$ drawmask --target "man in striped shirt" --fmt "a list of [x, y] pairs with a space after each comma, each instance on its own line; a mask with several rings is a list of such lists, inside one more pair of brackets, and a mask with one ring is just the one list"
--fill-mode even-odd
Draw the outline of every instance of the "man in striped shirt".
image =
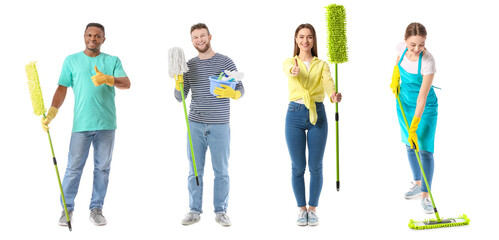
[[[226, 213], [228, 203], [229, 187], [228, 162], [230, 151], [230, 98], [236, 100], [244, 95], [244, 89], [242, 82], [238, 83], [235, 90], [227, 86], [216, 90], [217, 97], [211, 94], [209, 76], [218, 76], [223, 70], [238, 71], [235, 65], [229, 57], [213, 51], [210, 45], [211, 36], [207, 26], [202, 23], [191, 26], [191, 38], [193, 45], [198, 51], [198, 56], [191, 59], [187, 62], [189, 70], [183, 77], [184, 93], [185, 97], [192, 89], [192, 94], [189, 115], [189, 122], [194, 152], [200, 183], [197, 187], [189, 143], [187, 143], [190, 168], [188, 183], [190, 211], [182, 221], [182, 225], [189, 225], [199, 221], [202, 207], [203, 177], [206, 151], [209, 146], [215, 176], [214, 187], [214, 204], [216, 216], [215, 220], [223, 226], [230, 226], [231, 222]], [[180, 80], [176, 82], [175, 96], [178, 101], [182, 101], [179, 84]]]

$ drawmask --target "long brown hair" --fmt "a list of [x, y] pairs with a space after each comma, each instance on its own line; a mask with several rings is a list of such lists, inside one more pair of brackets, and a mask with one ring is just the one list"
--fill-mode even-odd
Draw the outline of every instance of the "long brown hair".
[[406, 39], [412, 36], [419, 36], [426, 37], [427, 33], [425, 28], [422, 24], [417, 22], [413, 22], [408, 25], [406, 29], [405, 38]]
[[298, 34], [299, 31], [304, 28], [308, 28], [312, 33], [313, 37], [313, 46], [311, 50], [312, 56], [317, 57], [318, 57], [317, 44], [317, 40], [316, 33], [314, 27], [310, 24], [306, 23], [298, 26], [295, 32], [294, 43], [294, 52], [293, 56], [295, 56], [299, 55], [300, 51], [300, 50], [297, 43], [296, 42], [296, 38]]

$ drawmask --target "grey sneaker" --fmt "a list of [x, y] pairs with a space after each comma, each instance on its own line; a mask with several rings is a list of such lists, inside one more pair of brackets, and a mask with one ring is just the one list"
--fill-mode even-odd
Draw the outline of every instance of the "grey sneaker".
[[411, 181], [411, 186], [409, 190], [409, 191], [404, 194], [405, 199], [416, 199], [420, 197], [422, 193], [421, 191], [421, 187], [414, 182]]
[[[59, 220], [59, 225], [61, 226], [65, 226], [69, 225], [67, 223], [67, 219], [65, 213], [65, 211], [62, 211], [62, 214]], [[73, 211], [68, 211], [68, 215], [71, 222], [72, 220]]]
[[297, 225], [300, 226], [306, 226], [308, 221], [308, 216], [307, 211], [300, 211], [298, 218], [298, 220], [296, 222]]
[[100, 226], [108, 224], [105, 218], [102, 213], [102, 209], [100, 209], [94, 208], [96, 209], [92, 209], [90, 213], [90, 219], [95, 225]]
[[190, 212], [186, 214], [186, 215], [182, 221], [182, 225], [190, 225], [196, 223], [196, 222], [200, 221], [200, 214], [195, 212]]
[[308, 214], [308, 225], [311, 226], [315, 226], [319, 225], [318, 217], [317, 216], [315, 212], [313, 211], [309, 211]]
[[426, 198], [422, 198], [421, 203], [422, 206], [425, 213], [429, 214], [433, 214], [434, 212], [434, 208], [429, 198], [425, 197]]
[[216, 222], [225, 227], [231, 226], [231, 222], [227, 214], [225, 213], [217, 213], [215, 218]]

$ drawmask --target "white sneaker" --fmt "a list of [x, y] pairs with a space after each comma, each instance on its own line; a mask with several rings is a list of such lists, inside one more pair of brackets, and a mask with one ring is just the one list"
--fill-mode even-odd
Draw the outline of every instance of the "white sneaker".
[[182, 221], [182, 225], [190, 225], [196, 223], [196, 222], [200, 221], [200, 214], [195, 212], [190, 212], [186, 214], [186, 215]]
[[231, 222], [227, 214], [225, 213], [217, 213], [215, 218], [216, 222], [225, 227], [231, 226]]
[[309, 211], [308, 214], [308, 225], [311, 226], [315, 226], [319, 225], [319, 223], [318, 219], [319, 219], [314, 211]]
[[297, 218], [296, 224], [299, 226], [306, 226], [308, 221], [308, 215], [307, 211], [300, 211], [300, 212], [298, 216], [298, 220]]
[[424, 198], [422, 198], [421, 202], [422, 208], [423, 206], [423, 211], [428, 214], [433, 214], [434, 212], [434, 208], [432, 204], [430, 199], [426, 197]]
[[411, 186], [408, 192], [405, 193], [404, 196], [405, 199], [415, 199], [420, 198], [422, 193], [421, 188], [422, 187], [418, 185], [414, 182], [411, 182]]

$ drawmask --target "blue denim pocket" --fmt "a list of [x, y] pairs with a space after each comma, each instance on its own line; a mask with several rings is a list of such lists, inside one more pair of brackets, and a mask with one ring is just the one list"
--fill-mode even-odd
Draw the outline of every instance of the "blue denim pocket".
[[300, 107], [304, 104], [295, 103], [297, 102], [290, 102], [288, 106], [288, 112], [293, 112], [301, 110], [302, 107]]

